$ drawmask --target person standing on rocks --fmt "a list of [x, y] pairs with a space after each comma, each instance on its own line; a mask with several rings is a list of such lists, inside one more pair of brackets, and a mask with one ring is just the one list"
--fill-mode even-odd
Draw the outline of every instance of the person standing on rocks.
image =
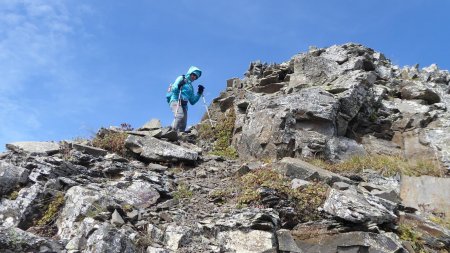
[[181, 132], [185, 131], [186, 126], [187, 122], [188, 102], [192, 105], [198, 102], [204, 91], [204, 86], [200, 85], [198, 87], [197, 93], [194, 92], [194, 88], [192, 82], [196, 80], [201, 76], [202, 72], [200, 69], [194, 66], [191, 66], [185, 75], [179, 76], [170, 87], [169, 90], [168, 101], [171, 109], [174, 114], [174, 120], [172, 126], [174, 130]]

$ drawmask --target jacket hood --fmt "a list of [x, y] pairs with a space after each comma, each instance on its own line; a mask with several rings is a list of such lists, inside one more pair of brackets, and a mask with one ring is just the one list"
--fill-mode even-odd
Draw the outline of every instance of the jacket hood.
[[185, 76], [187, 78], [189, 78], [190, 74], [192, 73], [196, 74], [199, 79], [202, 73], [202, 71], [198, 68], [194, 66], [191, 66], [187, 72]]

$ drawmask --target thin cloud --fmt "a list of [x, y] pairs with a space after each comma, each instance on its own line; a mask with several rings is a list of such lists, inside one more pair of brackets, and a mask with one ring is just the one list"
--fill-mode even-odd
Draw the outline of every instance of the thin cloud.
[[[0, 145], [12, 141], [35, 139], [42, 130], [44, 118], [51, 118], [55, 110], [64, 111], [71, 113], [79, 113], [89, 106], [89, 101], [83, 99], [83, 104], [75, 103], [69, 101], [78, 101], [75, 94], [84, 95], [88, 92], [77, 85], [79, 79], [75, 73], [71, 70], [70, 61], [74, 56], [71, 43], [71, 36], [83, 30], [82, 18], [68, 11], [67, 3], [60, 1], [26, 0], [18, 1], [3, 1], [0, 10], [0, 116], [2, 122], [0, 129]], [[73, 106], [78, 106], [76, 111], [64, 109]], [[86, 4], [83, 9], [86, 14], [90, 9]]]

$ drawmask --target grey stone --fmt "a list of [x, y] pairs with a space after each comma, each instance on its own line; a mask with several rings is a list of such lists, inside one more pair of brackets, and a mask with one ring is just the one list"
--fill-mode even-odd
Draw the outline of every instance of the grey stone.
[[18, 187], [18, 184], [25, 184], [28, 180], [29, 172], [27, 169], [15, 166], [6, 162], [2, 161], [0, 161], [0, 197], [3, 195], [8, 193]]
[[303, 186], [309, 185], [312, 183], [305, 180], [300, 179], [296, 179], [296, 178], [291, 181], [291, 187], [292, 189], [296, 189]]
[[94, 156], [105, 156], [107, 153], [107, 151], [103, 149], [90, 146], [79, 144], [73, 143], [72, 146], [74, 149], [87, 154]]
[[159, 164], [153, 163], [149, 163], [147, 166], [147, 167], [149, 170], [160, 171], [165, 171], [169, 168], [166, 166], [164, 166]]
[[336, 182], [331, 186], [335, 189], [340, 190], [346, 190], [350, 188], [350, 185], [346, 183], [342, 182]]
[[429, 104], [440, 103], [441, 99], [438, 93], [420, 83], [416, 82], [409, 82], [405, 84], [405, 86], [401, 89], [401, 93], [402, 99], [414, 100], [415, 99], [420, 99], [424, 100]]
[[198, 153], [194, 151], [181, 147], [180, 146], [151, 137], [144, 137], [132, 136], [130, 135], [126, 140], [126, 147], [135, 153], [140, 155], [142, 157], [151, 161], [170, 161], [174, 162], [179, 161], [196, 161], [198, 157]]
[[283, 229], [276, 231], [277, 236], [278, 246], [278, 250], [284, 252], [299, 253], [303, 253], [303, 251], [299, 248], [291, 234], [290, 230]]
[[171, 224], [169, 225], [168, 225], [165, 231], [164, 240], [166, 247], [174, 251], [178, 250], [179, 248], [188, 244], [192, 239], [192, 231], [190, 228], [183, 226], [178, 226]]
[[111, 217], [111, 221], [110, 221], [112, 225], [119, 226], [123, 225], [124, 223], [125, 225], [125, 222], [120, 214], [119, 214], [117, 210], [115, 209]]
[[69, 239], [77, 233], [77, 229], [81, 226], [81, 222], [84, 217], [94, 217], [102, 212], [107, 211], [107, 207], [117, 207], [119, 206], [110, 194], [110, 192], [95, 185], [89, 185], [87, 186], [75, 186], [67, 190], [65, 197], [65, 203], [60, 215], [56, 223], [58, 230], [58, 236], [63, 239]]
[[146, 253], [170, 253], [173, 251], [167, 250], [169, 249], [159, 248], [150, 246], [148, 247], [147, 248]]
[[177, 141], [178, 139], [178, 135], [177, 131], [173, 130], [170, 128], [162, 128], [161, 130], [162, 132], [160, 138], [162, 138], [166, 139], [170, 141]]
[[134, 180], [129, 183], [125, 183], [126, 186], [122, 186], [121, 188], [113, 187], [109, 187], [108, 191], [111, 194], [113, 194], [114, 198], [120, 201], [136, 207], [142, 208], [146, 208], [156, 203], [160, 197], [159, 192], [155, 189], [154, 184], [141, 180]]
[[305, 180], [309, 181], [318, 180], [326, 182], [329, 184], [336, 182], [345, 182], [349, 184], [352, 184], [351, 180], [334, 173], [321, 168], [296, 158], [284, 157], [274, 169], [290, 178], [296, 178]]
[[353, 252], [358, 253], [364, 252], [371, 253], [394, 252], [406, 252], [402, 245], [400, 240], [394, 238], [387, 234], [381, 234], [366, 232], [351, 232], [347, 233], [341, 233], [330, 235], [320, 235], [304, 240], [295, 240], [304, 253], [329, 252]]
[[161, 123], [159, 119], [151, 119], [150, 121], [146, 123], [140, 128], [138, 129], [141, 130], [153, 130], [162, 128], [162, 127]]
[[[138, 252], [136, 247], [131, 239], [133, 233], [131, 229], [126, 227], [119, 229], [107, 223], [101, 223], [91, 218], [86, 218], [81, 224], [79, 228], [75, 233], [76, 235], [72, 241], [68, 245], [75, 250], [78, 250], [82, 252], [101, 252], [124, 253], [129, 253]], [[77, 237], [81, 239], [76, 240]]]
[[229, 231], [219, 232], [217, 237], [222, 249], [227, 252], [230, 251], [234, 252], [251, 253], [263, 252], [270, 253], [277, 253], [277, 246], [274, 234], [270, 232], [257, 230], [252, 230], [247, 232], [241, 231]]
[[43, 201], [44, 197], [43, 190], [43, 186], [37, 183], [25, 188], [20, 189], [17, 197], [15, 200], [5, 199], [7, 198], [2, 199], [0, 207], [0, 226], [6, 227], [19, 226], [24, 227], [28, 226], [32, 223], [34, 218], [37, 218], [38, 208], [37, 204]]
[[13, 151], [18, 152], [23, 152], [28, 153], [32, 155], [49, 155], [54, 154], [59, 152], [60, 146], [58, 143], [50, 142], [16, 142], [12, 143], [6, 144], [6, 148]]
[[139, 211], [135, 209], [133, 209], [133, 210], [126, 213], [128, 219], [134, 222], [138, 220], [139, 218]]
[[333, 189], [331, 189], [325, 202], [323, 209], [329, 214], [354, 223], [366, 223], [370, 222], [380, 224], [394, 221], [397, 217], [394, 213], [396, 206], [395, 204], [369, 194], [363, 194], [351, 189], [344, 191]]
[[157, 243], [162, 244], [164, 243], [164, 235], [165, 237], [164, 231], [163, 231], [156, 226], [152, 224], [148, 224], [146, 225], [147, 229], [147, 233], [153, 241]]
[[233, 229], [257, 229], [267, 231], [276, 231], [280, 226], [280, 219], [278, 214], [276, 211], [269, 209], [264, 210], [247, 208], [241, 210], [237, 210], [236, 212], [225, 215], [225, 217], [218, 219], [214, 221], [214, 225], [221, 231]]
[[33, 234], [14, 227], [10, 228], [5, 228], [0, 226], [0, 248], [2, 252], [10, 253], [15, 252], [63, 252], [64, 247], [57, 241], [47, 238], [40, 237]]

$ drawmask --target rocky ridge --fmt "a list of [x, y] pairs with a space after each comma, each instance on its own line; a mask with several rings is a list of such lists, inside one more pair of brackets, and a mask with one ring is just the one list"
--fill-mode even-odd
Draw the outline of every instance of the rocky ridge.
[[[216, 125], [212, 130], [206, 114], [203, 122], [186, 133], [178, 134], [162, 126], [158, 120], [152, 120], [137, 130], [118, 128], [100, 129], [96, 138], [112, 143], [111, 136], [121, 141], [118, 146], [94, 147], [95, 141], [35, 142], [20, 142], [7, 144], [8, 151], [0, 155], [0, 252], [411, 252], [450, 252], [450, 231], [444, 221], [448, 218], [450, 183], [445, 171], [450, 167], [448, 115], [450, 74], [434, 65], [426, 68], [395, 66], [382, 54], [361, 45], [351, 43], [322, 49], [313, 48], [281, 64], [251, 63], [243, 79], [228, 79], [226, 90], [208, 108]], [[356, 155], [384, 155], [396, 155], [407, 160], [432, 157], [442, 170], [441, 177], [409, 177], [405, 175], [384, 176], [375, 170], [365, 169], [357, 173], [337, 173], [309, 162], [312, 157], [320, 157], [329, 162], [340, 163]], [[220, 125], [225, 119], [233, 123], [229, 133]], [[225, 135], [229, 150], [219, 147]], [[228, 156], [234, 148], [238, 157]]]

